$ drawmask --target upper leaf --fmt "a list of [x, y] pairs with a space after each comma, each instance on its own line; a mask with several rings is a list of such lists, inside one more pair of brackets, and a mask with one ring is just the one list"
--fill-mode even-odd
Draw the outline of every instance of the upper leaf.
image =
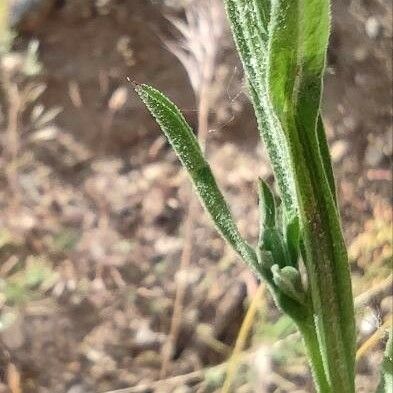
[[290, 216], [296, 215], [297, 203], [293, 178], [290, 165], [288, 148], [284, 140], [284, 133], [272, 109], [269, 101], [266, 81], [268, 52], [269, 28], [271, 17], [271, 0], [224, 0], [236, 43], [247, 77], [247, 81], [257, 120], [260, 133], [267, 148], [282, 200], [286, 210]]
[[202, 151], [192, 130], [177, 107], [166, 97], [157, 90], [149, 86], [144, 85], [137, 85], [135, 89], [165, 134], [189, 174], [199, 196], [205, 208], [210, 215], [218, 230], [240, 256], [255, 270], [259, 270], [257, 259], [255, 252], [241, 236], [234, 221], [230, 210], [221, 192], [218, 187], [209, 165], [203, 155]]
[[273, 194], [268, 185], [261, 179], [259, 179], [258, 186], [259, 201], [260, 219], [260, 237], [263, 232], [266, 228], [272, 228], [276, 226], [276, 219], [275, 202]]

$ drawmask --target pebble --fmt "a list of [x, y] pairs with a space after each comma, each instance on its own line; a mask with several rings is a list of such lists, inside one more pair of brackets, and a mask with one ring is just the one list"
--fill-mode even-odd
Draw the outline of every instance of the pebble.
[[272, 362], [272, 349], [267, 346], [262, 346], [257, 350], [253, 364], [253, 368], [257, 377], [258, 383], [263, 389], [264, 391], [268, 391], [268, 387], [271, 381], [271, 377], [269, 378], [272, 374], [273, 363]]
[[367, 164], [372, 167], [376, 166], [380, 163], [383, 158], [383, 151], [381, 147], [377, 145], [371, 144], [367, 147], [367, 149], [365, 155], [365, 159]]
[[135, 346], [140, 349], [144, 348], [148, 348], [154, 346], [163, 342], [165, 337], [162, 333], [158, 333], [151, 330], [147, 322], [142, 322], [135, 336], [134, 341]]
[[339, 162], [344, 156], [348, 151], [348, 145], [347, 141], [343, 140], [336, 140], [331, 146], [331, 155], [333, 162]]
[[67, 393], [91, 393], [91, 391], [86, 389], [86, 387], [84, 385], [80, 384], [75, 384], [77, 385], [73, 385], [68, 389]]
[[368, 56], [368, 49], [365, 47], [362, 46], [355, 49], [353, 55], [355, 60], [359, 62], [362, 62], [366, 60]]
[[348, 131], [354, 131], [358, 125], [356, 120], [354, 117], [350, 116], [345, 116], [343, 119], [343, 123], [347, 130]]
[[359, 325], [359, 329], [362, 334], [366, 336], [369, 335], [375, 331], [378, 327], [379, 326], [379, 322], [378, 318], [376, 314], [373, 310], [369, 309], [365, 313], [360, 321]]
[[378, 19], [375, 17], [369, 17], [366, 22], [365, 25], [366, 32], [369, 38], [374, 39], [376, 39], [380, 34], [382, 26]]

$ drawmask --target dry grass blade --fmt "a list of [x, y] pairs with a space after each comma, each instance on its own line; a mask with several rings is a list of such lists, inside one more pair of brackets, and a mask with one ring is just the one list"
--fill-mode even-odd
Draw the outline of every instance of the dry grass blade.
[[378, 283], [374, 286], [369, 289], [356, 297], [355, 300], [355, 307], [358, 308], [362, 307], [370, 303], [372, 299], [376, 298], [377, 297], [386, 292], [391, 290], [393, 285], [393, 276], [392, 274], [384, 280]]
[[249, 306], [238, 335], [233, 352], [228, 362], [228, 365], [226, 377], [221, 393], [229, 393], [231, 389], [231, 385], [233, 380], [239, 363], [239, 359], [241, 352], [244, 348], [248, 337], [254, 322], [255, 316], [262, 300], [264, 294], [265, 286], [262, 282], [259, 287], [251, 302], [250, 306]]
[[6, 376], [7, 380], [7, 383], [11, 393], [22, 393], [21, 375], [20, 374], [16, 366], [12, 363], [10, 363], [7, 368]]
[[380, 340], [384, 337], [387, 332], [387, 330], [392, 328], [393, 320], [393, 314], [389, 314], [384, 323], [375, 331], [373, 335], [366, 340], [360, 347], [357, 351], [356, 355], [356, 359], [357, 361], [361, 358], [374, 347], [378, 344]]

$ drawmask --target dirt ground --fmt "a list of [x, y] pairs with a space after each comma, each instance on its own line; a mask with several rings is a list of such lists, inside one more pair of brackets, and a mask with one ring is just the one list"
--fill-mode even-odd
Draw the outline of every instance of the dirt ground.
[[[22, 23], [12, 48], [3, 58], [0, 126], [1, 147], [0, 156], [0, 244], [0, 393], [103, 393], [117, 389], [121, 392], [218, 392], [223, 381], [223, 366], [233, 347], [250, 300], [256, 294], [258, 283], [249, 271], [225, 245], [201, 210], [194, 223], [191, 262], [186, 272], [178, 270], [183, 241], [184, 221], [190, 197], [189, 184], [179, 163], [127, 81], [126, 77], [158, 87], [178, 104], [195, 127], [198, 115], [187, 73], [176, 57], [163, 44], [174, 30], [165, 15], [183, 16], [174, 2], [139, 0], [66, 0], [59, 3], [37, 24]], [[349, 249], [356, 296], [386, 281], [391, 271], [392, 241], [391, 237], [392, 79], [391, 49], [392, 29], [392, 6], [389, 0], [334, 1], [332, 35], [325, 83], [324, 118], [334, 163], [346, 239]], [[229, 200], [240, 229], [252, 243], [258, 236], [255, 182], [258, 175], [271, 181], [272, 175], [257, 134], [254, 117], [242, 81], [242, 74], [228, 31], [220, 44], [219, 65], [215, 73], [216, 105], [210, 117], [207, 154], [218, 180]], [[302, 349], [291, 323], [276, 310], [268, 293], [262, 299], [247, 347], [255, 356], [240, 366], [234, 382], [234, 392], [312, 392], [312, 384]], [[391, 287], [386, 287], [358, 311], [359, 343], [363, 343], [393, 310]], [[165, 376], [160, 372], [171, 320], [176, 287], [181, 279], [187, 282], [179, 334]], [[357, 392], [374, 392], [383, 345], [381, 341], [358, 364]], [[19, 66], [18, 59], [35, 39], [39, 45], [36, 53], [42, 70], [34, 76], [6, 76]]]

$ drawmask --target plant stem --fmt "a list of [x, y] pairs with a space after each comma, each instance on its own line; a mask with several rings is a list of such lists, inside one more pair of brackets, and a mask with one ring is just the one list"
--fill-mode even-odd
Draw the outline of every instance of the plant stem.
[[316, 329], [319, 343], [324, 362], [325, 371], [333, 392], [350, 393], [354, 390], [355, 324], [350, 275], [345, 246], [333, 197], [331, 193], [317, 152], [312, 149], [305, 135], [300, 143], [300, 136], [295, 130], [291, 135], [292, 161], [295, 169], [299, 207], [304, 246], [302, 252], [308, 275]]
[[321, 354], [317, 335], [312, 317], [311, 315], [310, 318], [303, 323], [297, 323], [298, 328], [301, 333], [306, 350], [313, 376], [316, 383], [316, 386], [318, 393], [327, 393], [331, 392], [331, 391], [325, 372], [323, 364], [323, 360]]

